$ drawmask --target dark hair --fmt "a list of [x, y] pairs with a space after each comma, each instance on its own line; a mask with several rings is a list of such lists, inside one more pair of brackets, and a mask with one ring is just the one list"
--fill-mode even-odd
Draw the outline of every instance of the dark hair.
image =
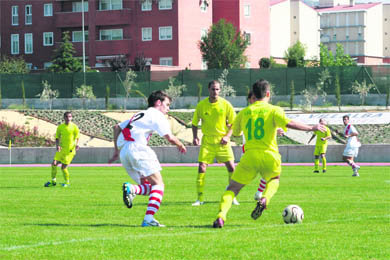
[[343, 117], [343, 121], [345, 118], [349, 119], [349, 115], [344, 115]]
[[253, 93], [257, 99], [263, 99], [266, 95], [267, 91], [271, 90], [270, 89], [270, 85], [269, 82], [263, 79], [260, 79], [254, 83], [252, 87]]
[[249, 91], [247, 98], [248, 99], [252, 98], [253, 94], [254, 95], [253, 91]]
[[69, 111], [66, 111], [64, 114], [64, 118], [67, 117], [68, 114], [73, 114]]
[[221, 83], [217, 80], [212, 80], [214, 81], [210, 81], [208, 85], [208, 88], [210, 88], [210, 87], [215, 84], [219, 84]]
[[152, 92], [148, 98], [148, 107], [154, 107], [156, 101], [160, 100], [162, 103], [167, 97], [171, 102], [172, 100], [172, 98], [166, 94], [166, 93], [161, 90], [157, 90], [157, 91]]

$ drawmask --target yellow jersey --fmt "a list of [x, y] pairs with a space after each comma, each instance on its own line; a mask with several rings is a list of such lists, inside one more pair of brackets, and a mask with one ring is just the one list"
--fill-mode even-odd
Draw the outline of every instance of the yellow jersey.
[[235, 114], [233, 106], [229, 103], [226, 99], [219, 97], [215, 103], [210, 103], [209, 98], [204, 99], [198, 103], [193, 117], [192, 124], [197, 127], [200, 121], [201, 121], [202, 132], [204, 136], [203, 138], [209, 139], [208, 141], [212, 143], [219, 143], [221, 138], [226, 135], [229, 130], [227, 125], [233, 123], [235, 118]]
[[322, 141], [321, 138], [325, 138], [331, 136], [331, 133], [329, 128], [325, 126], [326, 127], [326, 131], [324, 132], [318, 131], [314, 131], [314, 133], [316, 136], [317, 137], [316, 142], [316, 146], [322, 146], [327, 145], [328, 141], [329, 140]]
[[239, 112], [233, 124], [233, 135], [238, 136], [244, 131], [245, 143], [245, 151], [248, 151], [252, 149], [265, 150], [270, 150], [278, 153], [277, 139], [276, 138], [278, 128], [283, 128], [286, 132], [286, 126], [291, 120], [287, 118], [282, 108], [267, 103], [263, 101], [257, 101]]
[[56, 135], [56, 139], [60, 139], [60, 145], [63, 150], [68, 151], [72, 150], [75, 148], [76, 142], [75, 142], [79, 137], [79, 129], [75, 123], [70, 122], [68, 125], [64, 123], [60, 124], [57, 128]]

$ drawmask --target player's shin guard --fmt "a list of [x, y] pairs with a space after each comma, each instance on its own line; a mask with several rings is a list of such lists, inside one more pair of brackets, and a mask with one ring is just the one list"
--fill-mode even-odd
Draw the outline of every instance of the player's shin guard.
[[52, 182], [56, 182], [57, 168], [57, 166], [52, 165], [51, 168], [51, 174]]
[[197, 178], [197, 188], [198, 200], [202, 202], [204, 201], [204, 194], [205, 178], [205, 173], [198, 173]]
[[314, 161], [314, 165], [316, 166], [314, 168], [317, 172], [319, 169], [319, 160], [320, 162], [319, 157], [317, 160], [317, 157]]
[[144, 220], [148, 222], [152, 221], [154, 218], [155, 213], [158, 211], [163, 197], [164, 191], [164, 186], [160, 185], [153, 185], [151, 188], [147, 209]]
[[232, 202], [235, 196], [234, 192], [229, 190], [226, 190], [221, 199], [220, 206], [220, 210], [217, 217], [220, 218], [222, 218], [225, 222], [227, 213], [231, 207], [232, 206]]
[[279, 187], [279, 179], [271, 179], [267, 184], [263, 197], [265, 197], [267, 205], [268, 205], [271, 199], [277, 191]]
[[325, 156], [323, 157], [322, 158], [322, 164], [323, 170], [326, 170], [327, 165], [327, 161]]
[[70, 179], [69, 172], [67, 168], [63, 169], [62, 170], [64, 179], [66, 184], [69, 184], [70, 183]]

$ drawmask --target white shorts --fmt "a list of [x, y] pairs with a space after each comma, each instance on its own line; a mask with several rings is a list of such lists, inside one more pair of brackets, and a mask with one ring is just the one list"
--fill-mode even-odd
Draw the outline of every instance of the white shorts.
[[343, 156], [350, 157], [357, 157], [358, 155], [359, 147], [354, 147], [346, 146], [346, 147], [343, 153]]
[[125, 145], [120, 152], [120, 159], [123, 166], [126, 170], [128, 174], [136, 183], [141, 184], [141, 178], [147, 177], [151, 175], [161, 171], [162, 169], [155, 153], [150, 147], [146, 146], [129, 145]]

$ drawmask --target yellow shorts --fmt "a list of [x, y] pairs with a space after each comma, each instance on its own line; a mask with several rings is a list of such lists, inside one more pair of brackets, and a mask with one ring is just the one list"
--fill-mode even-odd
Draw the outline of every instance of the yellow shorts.
[[54, 160], [62, 163], [63, 164], [69, 165], [73, 159], [76, 153], [75, 149], [73, 149], [70, 153], [69, 150], [62, 149], [60, 152], [56, 152], [55, 157], [54, 155]]
[[233, 180], [241, 184], [248, 184], [260, 174], [267, 182], [272, 178], [279, 176], [281, 173], [281, 154], [271, 151], [255, 150], [253, 149], [245, 152], [237, 166], [231, 178]]
[[234, 156], [232, 148], [230, 143], [229, 143], [225, 145], [219, 144], [202, 144], [200, 148], [199, 156], [198, 157], [198, 161], [204, 163], [209, 164], [213, 163], [215, 158], [216, 158], [219, 163], [224, 163], [230, 161], [234, 161]]
[[314, 155], [317, 156], [321, 155], [322, 154], [326, 154], [327, 149], [327, 145], [323, 145], [321, 146], [315, 146]]

